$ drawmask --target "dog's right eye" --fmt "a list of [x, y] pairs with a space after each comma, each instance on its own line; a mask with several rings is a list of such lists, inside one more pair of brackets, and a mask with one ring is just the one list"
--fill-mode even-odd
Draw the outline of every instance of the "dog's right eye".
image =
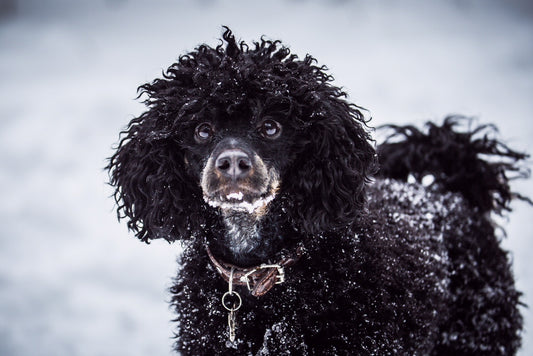
[[269, 119], [268, 119], [264, 121], [260, 124], [259, 131], [265, 138], [274, 139], [275, 139], [279, 137], [281, 132], [281, 126], [277, 121]]
[[213, 135], [214, 130], [213, 129], [212, 125], [208, 123], [203, 123], [199, 125], [198, 125], [195, 130], [195, 136], [196, 140], [200, 142], [204, 142], [210, 140]]

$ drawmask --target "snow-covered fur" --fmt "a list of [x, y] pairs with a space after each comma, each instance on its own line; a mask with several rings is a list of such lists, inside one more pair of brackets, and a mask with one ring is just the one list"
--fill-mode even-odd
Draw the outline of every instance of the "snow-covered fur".
[[[180, 58], [160, 78], [139, 88], [147, 97], [148, 110], [131, 122], [108, 166], [120, 217], [128, 219], [128, 226], [144, 242], [157, 238], [182, 242], [184, 250], [180, 260], [180, 270], [171, 289], [172, 303], [178, 316], [175, 349], [183, 355], [512, 355], [519, 349], [522, 320], [518, 310], [520, 293], [515, 290], [508, 255], [500, 248], [489, 211], [506, 209], [513, 194], [508, 190], [506, 172], [515, 170], [516, 161], [526, 157], [485, 136], [484, 145], [473, 138], [479, 131], [459, 134], [450, 118], [441, 126], [432, 125], [446, 141], [433, 145], [432, 133], [396, 127], [392, 139], [380, 146], [382, 170], [377, 174], [376, 154], [360, 108], [345, 101], [345, 92], [331, 84], [332, 78], [309, 56], [299, 59], [277, 41], [261, 40], [251, 47], [236, 40], [227, 28], [221, 44], [215, 48], [205, 45]], [[260, 297], [252, 296], [245, 286], [232, 286], [242, 299], [242, 305], [235, 315], [236, 326], [234, 342], [228, 338], [228, 311], [222, 306], [221, 297], [230, 288], [211, 262], [205, 246], [220, 260], [243, 267], [276, 262], [298, 249], [304, 253], [297, 262], [285, 268], [285, 280]], [[456, 162], [463, 170], [439, 168], [439, 160], [461, 159], [445, 147], [459, 147], [471, 161]], [[462, 179], [466, 168], [480, 174], [485, 162], [494, 169], [482, 173], [495, 184]], [[479, 154], [512, 159], [510, 163], [488, 163]], [[429, 175], [434, 178], [432, 185], [415, 182]], [[448, 184], [450, 179], [462, 182], [459, 190]], [[402, 174], [391, 174], [398, 162]], [[492, 144], [501, 150], [482, 150]]]

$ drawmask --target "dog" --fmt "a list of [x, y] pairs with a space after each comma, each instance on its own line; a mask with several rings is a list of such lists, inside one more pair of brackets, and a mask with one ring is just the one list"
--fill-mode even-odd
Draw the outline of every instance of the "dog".
[[508, 254], [501, 249], [490, 214], [506, 212], [513, 197], [528, 199], [510, 191], [507, 174], [514, 172], [526, 177], [517, 164], [527, 156], [490, 137], [493, 127], [487, 124], [472, 130], [459, 130], [468, 119], [450, 116], [440, 125], [428, 123], [425, 131], [411, 126], [388, 126], [389, 138], [376, 148], [363, 108], [347, 101], [345, 91], [332, 84], [333, 77], [309, 55], [301, 59], [279, 42], [262, 38], [251, 45], [237, 39], [227, 27], [218, 46], [201, 45], [170, 66], [161, 77], [139, 87], [139, 96], [146, 96], [147, 111], [129, 122], [107, 167], [115, 193], [118, 215], [144, 243], [159, 238], [183, 243], [180, 270], [170, 290], [177, 319], [175, 350], [185, 355], [512, 355], [519, 349], [522, 324], [520, 294], [515, 288]]

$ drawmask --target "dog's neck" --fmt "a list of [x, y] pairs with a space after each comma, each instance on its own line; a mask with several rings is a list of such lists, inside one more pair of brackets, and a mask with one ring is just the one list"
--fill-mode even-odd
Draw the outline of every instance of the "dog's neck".
[[242, 211], [224, 211], [224, 220], [226, 227], [225, 241], [227, 245], [236, 259], [242, 259], [242, 257], [251, 253], [261, 244], [260, 227], [261, 218], [257, 215]]

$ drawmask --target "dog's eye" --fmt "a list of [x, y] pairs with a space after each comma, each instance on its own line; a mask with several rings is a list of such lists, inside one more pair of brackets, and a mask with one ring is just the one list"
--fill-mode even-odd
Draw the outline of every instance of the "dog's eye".
[[210, 139], [213, 135], [213, 127], [208, 123], [203, 123], [199, 125], [198, 125], [195, 130], [195, 137], [198, 141], [203, 142], [204, 142]]
[[268, 120], [263, 121], [260, 127], [259, 128], [260, 133], [265, 137], [270, 139], [274, 139], [279, 137], [281, 133], [281, 125], [277, 122], [273, 120], [268, 119]]

